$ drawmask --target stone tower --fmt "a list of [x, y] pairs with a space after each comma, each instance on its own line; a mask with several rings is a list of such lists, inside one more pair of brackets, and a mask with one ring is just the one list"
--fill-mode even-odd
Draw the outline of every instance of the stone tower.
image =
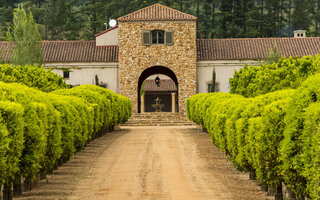
[[186, 108], [186, 99], [190, 97], [196, 93], [196, 22], [197, 18], [193, 16], [159, 4], [155, 4], [119, 18], [118, 20], [119, 24], [119, 60], [120, 94], [124, 95], [130, 98], [132, 102], [133, 113], [140, 112], [139, 105], [140, 97], [139, 92], [142, 82], [149, 76], [155, 74], [165, 74], [175, 81], [178, 88], [177, 99], [178, 97], [178, 110], [181, 114], [185, 114]]

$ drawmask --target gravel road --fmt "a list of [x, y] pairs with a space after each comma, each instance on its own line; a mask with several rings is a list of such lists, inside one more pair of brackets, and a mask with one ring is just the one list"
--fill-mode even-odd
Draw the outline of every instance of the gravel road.
[[123, 127], [122, 130], [110, 133], [92, 142], [82, 151], [76, 154], [71, 161], [67, 162], [46, 179], [41, 181], [38, 187], [16, 199], [29, 199], [36, 200], [51, 199], [56, 200], [60, 199], [77, 200], [200, 200], [260, 200], [264, 198], [265, 193], [261, 192], [257, 184], [252, 181], [248, 180], [248, 174], [237, 172], [224, 154], [210, 142], [209, 136], [194, 127]]

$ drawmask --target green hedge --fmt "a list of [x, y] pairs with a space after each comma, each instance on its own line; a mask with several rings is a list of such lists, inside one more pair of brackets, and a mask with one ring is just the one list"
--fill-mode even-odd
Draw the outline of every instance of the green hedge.
[[230, 93], [236, 94], [240, 94], [246, 97], [255, 97], [255, 96], [284, 89], [295, 89], [299, 87], [305, 79], [306, 80], [309, 76], [320, 72], [320, 55], [316, 55], [315, 57], [310, 56], [306, 56], [301, 58], [297, 57], [281, 58], [278, 63], [268, 64], [263, 64], [260, 66], [246, 66], [238, 71], [235, 71], [233, 78], [230, 78]]
[[0, 101], [0, 184], [3, 184], [5, 182], [12, 182], [15, 176], [19, 170], [19, 163], [23, 148], [24, 144], [23, 128], [23, 120], [24, 122], [23, 115], [24, 111], [23, 107], [19, 104], [11, 102], [5, 101]]
[[50, 92], [58, 89], [62, 89], [69, 88], [69, 85], [66, 84], [63, 78], [55, 73], [54, 73], [49, 70], [47, 70], [43, 67], [25, 65], [27, 66], [16, 66], [9, 64], [0, 64], [0, 81], [8, 83], [21, 83], [30, 87], [38, 88], [40, 90], [46, 92]]
[[81, 150], [89, 142], [94, 138], [101, 135], [112, 128], [115, 125], [126, 121], [131, 116], [131, 103], [128, 98], [114, 93], [106, 89], [101, 88], [97, 86], [82, 86], [71, 89], [58, 90], [51, 93], [47, 93], [16, 83], [6, 83], [0, 82], [0, 180], [0, 184], [9, 184], [20, 181], [22, 176], [30, 180], [35, 178], [38, 173], [45, 174], [52, 171], [58, 164], [70, 159], [75, 152]]
[[[310, 112], [309, 105], [316, 103], [315, 106], [320, 101], [319, 97], [320, 93], [320, 73], [310, 78], [303, 83], [301, 87], [297, 89], [290, 102], [288, 106], [288, 111], [285, 120], [286, 125], [284, 133], [285, 138], [284, 139], [281, 148], [281, 154], [283, 163], [283, 171], [285, 180], [290, 186], [294, 192], [302, 195], [304, 194], [309, 183], [305, 184], [308, 177], [301, 173], [306, 167], [312, 167], [310, 166], [306, 166], [305, 160], [303, 156], [305, 152], [304, 142], [309, 139], [315, 134], [317, 134], [316, 129], [311, 132], [307, 131], [313, 125], [310, 125], [310, 119], [306, 118]], [[318, 157], [314, 154], [313, 156]], [[308, 110], [308, 113], [305, 111]]]
[[259, 181], [272, 187], [281, 189], [283, 183], [295, 194], [297, 198], [308, 197], [312, 199], [320, 199], [320, 135], [319, 131], [320, 115], [320, 74], [312, 76], [308, 79], [296, 90], [281, 90], [252, 98], [247, 98], [237, 95], [221, 93], [198, 94], [193, 96], [187, 100], [187, 115], [190, 120], [206, 128], [213, 143], [230, 156], [230, 159], [238, 169], [256, 174]]

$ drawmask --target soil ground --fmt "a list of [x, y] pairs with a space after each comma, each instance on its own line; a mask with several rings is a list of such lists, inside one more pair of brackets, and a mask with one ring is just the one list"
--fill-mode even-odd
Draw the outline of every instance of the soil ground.
[[15, 199], [26, 199], [39, 200], [48, 199], [56, 200], [60, 199], [81, 200], [196, 200], [263, 200], [265, 196], [256, 183], [248, 179], [248, 174], [239, 172], [233, 167], [227, 156], [212, 144], [209, 137], [206, 133], [201, 132], [199, 128], [193, 127], [123, 127], [122, 130], [110, 133], [92, 142], [82, 151], [77, 153], [71, 160], [60, 167], [52, 174], [48, 175], [46, 180], [42, 180], [39, 186]]

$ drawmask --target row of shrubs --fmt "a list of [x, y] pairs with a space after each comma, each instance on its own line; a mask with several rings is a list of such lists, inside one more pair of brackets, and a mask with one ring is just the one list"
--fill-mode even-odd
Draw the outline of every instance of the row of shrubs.
[[193, 96], [187, 100], [187, 115], [190, 120], [206, 128], [214, 144], [221, 148], [226, 154], [230, 155], [230, 159], [239, 170], [246, 171], [255, 175], [261, 184], [265, 184], [277, 191], [276, 195], [276, 199], [282, 199], [282, 183], [284, 183], [298, 200], [307, 197], [313, 199], [320, 199], [320, 104], [320, 75], [315, 75], [306, 80], [300, 87], [295, 90], [282, 90], [251, 98], [246, 98], [239, 95], [223, 93], [216, 93], [198, 94]]
[[320, 72], [320, 55], [313, 56], [306, 56], [301, 58], [297, 57], [290, 57], [288, 58], [284, 57], [279, 60], [278, 63], [268, 64], [263, 64], [260, 66], [246, 66], [238, 71], [235, 71], [233, 78], [230, 78], [230, 93], [236, 94], [240, 94], [246, 97], [255, 97], [255, 96], [283, 89], [295, 89], [299, 87], [309, 76]]
[[33, 87], [45, 92], [50, 92], [59, 89], [64, 89], [69, 88], [69, 85], [65, 83], [64, 79], [60, 76], [55, 73], [51, 72], [50, 70], [46, 70], [42, 65], [42, 67], [34, 66], [17, 66], [10, 64], [0, 64], [0, 80], [7, 83], [20, 83], [28, 86]]
[[4, 184], [6, 190], [10, 190], [13, 184], [20, 184], [22, 177], [24, 178], [28, 190], [28, 184], [32, 182], [39, 174], [44, 175], [50, 172], [60, 164], [71, 158], [75, 152], [84, 148], [86, 144], [94, 138], [103, 134], [117, 124], [123, 123], [128, 120], [131, 114], [131, 103], [128, 98], [117, 94], [107, 89], [92, 85], [85, 85], [69, 89], [56, 90], [50, 93], [43, 92], [17, 83], [6, 83], [0, 82], [0, 185]]

